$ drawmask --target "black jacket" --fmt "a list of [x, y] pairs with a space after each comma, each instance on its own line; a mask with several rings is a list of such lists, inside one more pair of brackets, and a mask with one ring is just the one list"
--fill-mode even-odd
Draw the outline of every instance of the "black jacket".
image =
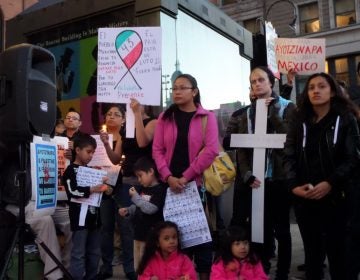
[[[287, 131], [288, 120], [295, 110], [295, 105], [292, 103], [283, 102], [286, 100], [278, 96], [273, 92], [271, 96], [275, 98], [268, 108], [268, 116], [267, 133], [286, 133]], [[224, 138], [224, 146], [226, 150], [229, 146], [230, 140], [230, 135], [233, 133], [248, 134], [251, 129], [248, 126], [250, 122], [253, 128], [254, 127], [255, 119], [255, 112], [256, 104], [255, 102], [250, 105], [235, 112], [229, 121], [226, 133], [226, 141]], [[249, 182], [249, 176], [251, 179], [252, 170], [253, 149], [243, 148], [237, 148], [237, 160], [239, 171], [237, 172], [237, 176], [241, 175], [241, 181], [245, 183], [245, 187]], [[267, 149], [268, 157], [273, 167], [273, 173], [271, 179], [274, 180], [281, 180], [285, 179], [285, 175], [283, 171], [283, 155], [281, 149]], [[283, 105], [283, 113], [279, 115], [279, 111]], [[250, 120], [247, 119], [249, 115]]]
[[[311, 124], [300, 121], [300, 116], [295, 114], [290, 122], [284, 149], [285, 160], [284, 167], [287, 175], [288, 185], [290, 189], [308, 183], [315, 184], [319, 182], [311, 182], [311, 178], [314, 178], [314, 174], [318, 181], [326, 181], [332, 186], [332, 190], [324, 199], [331, 198], [336, 200], [341, 198], [349, 185], [353, 180], [353, 172], [359, 168], [360, 150], [360, 141], [358, 125], [356, 118], [350, 113], [345, 113], [340, 115], [330, 112], [324, 118], [319, 131], [315, 133], [319, 136], [318, 141], [311, 141], [308, 136], [308, 132]], [[312, 143], [310, 148], [319, 155], [318, 164], [314, 170], [314, 163], [308, 160], [306, 150], [309, 149], [308, 143]]]
[[69, 214], [71, 230], [74, 231], [83, 229], [87, 229], [91, 230], [95, 229], [100, 228], [101, 225], [99, 209], [98, 207], [89, 206], [86, 216], [84, 226], [80, 226], [79, 224], [81, 208], [82, 204], [71, 201], [71, 198], [88, 198], [90, 194], [90, 187], [79, 187], [77, 184], [76, 176], [79, 166], [78, 164], [71, 163], [66, 169], [63, 175], [63, 184], [65, 188], [68, 198], [69, 206]]

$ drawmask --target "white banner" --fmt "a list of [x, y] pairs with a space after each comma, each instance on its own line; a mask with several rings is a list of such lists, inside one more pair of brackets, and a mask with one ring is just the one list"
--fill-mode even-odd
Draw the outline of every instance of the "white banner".
[[136, 98], [141, 104], [148, 105], [160, 105], [161, 85], [161, 27], [127, 27], [125, 28], [100, 28], [98, 31], [98, 52], [97, 85], [97, 102], [130, 103], [130, 98]]

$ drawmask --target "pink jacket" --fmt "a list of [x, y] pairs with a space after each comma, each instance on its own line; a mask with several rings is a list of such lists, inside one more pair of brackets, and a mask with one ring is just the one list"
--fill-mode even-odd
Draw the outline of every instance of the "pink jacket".
[[171, 279], [176, 280], [180, 279], [181, 275], [186, 277], [183, 279], [192, 280], [196, 280], [197, 277], [194, 266], [190, 259], [185, 255], [176, 251], [171, 254], [167, 260], [164, 260], [160, 254], [161, 253], [156, 252], [155, 256], [150, 260], [143, 273], [138, 276], [138, 280], [149, 280], [153, 276], [157, 276], [159, 280], [166, 280]]
[[[226, 267], [221, 259], [220, 261], [213, 264], [211, 270], [210, 280], [239, 280], [237, 279], [246, 280], [265, 280], [269, 279], [263, 270], [262, 266], [260, 262], [254, 265], [246, 261], [242, 262], [235, 260], [231, 261]], [[241, 276], [243, 278], [238, 278]]]
[[[198, 187], [202, 182], [202, 174], [205, 169], [210, 166], [214, 159], [219, 154], [218, 130], [216, 117], [213, 113], [204, 109], [199, 105], [195, 114], [190, 123], [188, 139], [189, 145], [189, 156], [190, 166], [184, 171], [183, 176], [189, 181], [196, 180]], [[155, 161], [162, 180], [165, 180], [171, 173], [169, 168], [175, 146], [177, 135], [177, 127], [174, 120], [171, 121], [162, 119], [163, 112], [158, 119], [153, 141], [152, 154]], [[203, 134], [202, 120], [201, 116], [207, 116], [207, 121], [205, 135]], [[203, 147], [205, 142], [205, 149], [199, 156], [199, 152]]]

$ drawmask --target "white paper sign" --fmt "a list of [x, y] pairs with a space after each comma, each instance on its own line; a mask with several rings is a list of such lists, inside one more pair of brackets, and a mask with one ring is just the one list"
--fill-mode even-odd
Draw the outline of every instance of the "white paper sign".
[[51, 142], [56, 143], [58, 150], [58, 186], [57, 191], [58, 189], [57, 198], [59, 200], [67, 200], [67, 195], [65, 190], [65, 186], [62, 183], [62, 178], [63, 174], [70, 162], [71, 161], [66, 158], [65, 157], [65, 150], [68, 149], [68, 145], [69, 139], [66, 137], [55, 136], [51, 141]]
[[87, 167], [83, 166], [79, 166], [76, 178], [78, 187], [79, 186], [93, 186], [98, 185], [103, 183], [103, 177], [106, 177], [106, 171], [101, 170]]
[[281, 73], [288, 73], [289, 70], [292, 69], [300, 75], [309, 75], [314, 73], [323, 72], [325, 71], [325, 38], [321, 39], [293, 38], [277, 38], [275, 50], [276, 50], [276, 56], [278, 67]]
[[110, 166], [104, 166], [100, 168], [108, 173], [107, 174], [106, 177], [108, 177], [108, 181], [106, 182], [108, 185], [115, 186], [121, 169], [120, 165], [114, 165]]
[[[111, 166], [113, 165], [108, 156], [104, 145], [100, 138], [100, 135], [90, 135], [96, 140], [97, 146], [97, 147], [94, 154], [92, 159], [89, 163], [88, 166], [94, 167]], [[112, 149], [113, 141], [113, 135], [109, 133], [109, 144]]]
[[86, 221], [86, 218], [89, 206], [88, 204], [83, 204], [85, 203], [81, 204], [80, 210], [79, 221], [79, 226], [84, 226]]
[[134, 138], [135, 136], [135, 116], [131, 108], [130, 107], [130, 103], [126, 104], [126, 138]]
[[212, 240], [210, 232], [204, 211], [197, 188], [196, 183], [193, 181], [188, 183], [183, 192], [179, 193], [173, 193], [168, 187], [167, 191], [165, 203], [163, 210], [164, 219], [175, 223], [178, 225], [181, 235], [180, 237], [182, 248], [185, 248], [209, 242]]
[[98, 33], [98, 55], [97, 78], [97, 102], [129, 103], [129, 98], [136, 98], [141, 104], [152, 105], [160, 105], [161, 81], [161, 27], [127, 27], [125, 28], [99, 28]]
[[266, 43], [267, 61], [268, 67], [273, 73], [275, 77], [280, 78], [280, 74], [277, 63], [275, 52], [275, 42], [278, 36], [274, 27], [273, 27], [271, 22], [266, 22], [265, 25]]
[[[95, 186], [103, 183], [103, 178], [106, 177], [107, 173], [106, 171], [82, 166], [81, 165], [78, 169], [77, 176], [76, 175], [77, 184], [79, 187], [84, 186], [82, 187], [91, 186]], [[101, 200], [102, 196], [102, 193], [93, 193], [87, 198], [72, 198], [71, 201], [74, 202], [85, 204], [93, 206], [100, 207]]]

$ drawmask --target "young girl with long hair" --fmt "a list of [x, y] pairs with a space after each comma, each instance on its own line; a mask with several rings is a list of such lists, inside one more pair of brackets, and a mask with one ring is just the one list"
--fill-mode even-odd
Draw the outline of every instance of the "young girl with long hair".
[[145, 246], [145, 250], [138, 269], [138, 280], [163, 280], [167, 279], [182, 280], [196, 280], [197, 278], [193, 264], [189, 258], [180, 251], [179, 231], [177, 226], [174, 222], [166, 221], [157, 224], [150, 234]]
[[222, 245], [216, 255], [214, 264], [212, 265], [210, 279], [214, 280], [233, 279], [240, 280], [244, 279], [249, 280], [264, 280], [268, 279], [264, 271], [261, 263], [252, 250], [251, 251], [249, 237], [247, 233], [243, 228], [237, 227], [231, 227], [225, 231], [222, 240]]

